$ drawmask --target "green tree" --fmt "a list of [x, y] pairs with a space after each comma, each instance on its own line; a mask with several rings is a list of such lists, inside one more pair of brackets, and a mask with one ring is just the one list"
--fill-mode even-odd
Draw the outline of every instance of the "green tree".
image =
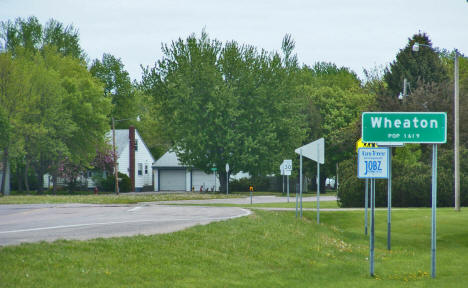
[[81, 48], [79, 44], [79, 35], [78, 30], [71, 25], [65, 26], [61, 23], [53, 19], [49, 20], [43, 28], [39, 21], [36, 17], [32, 16], [26, 19], [18, 18], [13, 21], [9, 20], [0, 22], [0, 38], [5, 39], [7, 50], [11, 52], [15, 55], [17, 54], [17, 49], [25, 49], [26, 51], [33, 52], [41, 49], [46, 46], [53, 46], [56, 51], [63, 55], [75, 57], [84, 60], [86, 56]]
[[[17, 60], [15, 60], [9, 52], [0, 53], [0, 114], [2, 125], [2, 136], [0, 140], [0, 150], [2, 150], [2, 158], [1, 160], [4, 168], [8, 162], [11, 155], [14, 156], [21, 151], [24, 144], [19, 135], [18, 131], [23, 131], [24, 123], [21, 118], [29, 107], [29, 99], [26, 97], [29, 80], [28, 69], [23, 65], [19, 65]], [[5, 180], [1, 184], [0, 185], [2, 196], [5, 190]], [[2, 171], [6, 180], [6, 168]]]
[[17, 151], [17, 160], [25, 163], [25, 176], [30, 165], [34, 170], [39, 184], [38, 190], [42, 190], [42, 175], [47, 172], [56, 178], [59, 167], [65, 163], [71, 167], [89, 168], [96, 153], [96, 149], [105, 144], [104, 134], [109, 129], [107, 116], [110, 112], [110, 102], [104, 98], [101, 84], [89, 73], [79, 42], [78, 31], [71, 26], [64, 27], [61, 23], [51, 19], [43, 28], [35, 17], [31, 17], [26, 20], [19, 18], [14, 21], [1, 22], [1, 37], [5, 40], [8, 53], [1, 53], [0, 69], [7, 72], [3, 74], [2, 110], [13, 132], [4, 147], [4, 162], [8, 157], [11, 147]]
[[[137, 110], [138, 106], [136, 102], [136, 92], [132, 85], [128, 72], [125, 70], [121, 59], [115, 57], [109, 54], [103, 54], [102, 60], [95, 59], [90, 68], [91, 74], [101, 81], [104, 85], [104, 93], [106, 97], [110, 98], [113, 105], [113, 108], [111, 114], [116, 119], [136, 118], [139, 111]], [[116, 124], [117, 128], [128, 128], [128, 122], [117, 122]]]
[[168, 138], [172, 141], [174, 149], [183, 163], [208, 171], [213, 165], [223, 171], [225, 164], [229, 163], [232, 173], [240, 171], [249, 172], [253, 175], [262, 175], [276, 171], [283, 157], [290, 156], [292, 152], [305, 136], [302, 114], [296, 112], [299, 104], [292, 88], [294, 75], [296, 69], [295, 58], [292, 54], [293, 43], [289, 40], [284, 41], [283, 50], [286, 57], [264, 51], [258, 52], [256, 48], [249, 46], [239, 46], [235, 41], [224, 44], [210, 38], [203, 31], [201, 37], [190, 36], [185, 41], [181, 39], [163, 47], [164, 58], [151, 69], [145, 69], [142, 85], [147, 93], [151, 94], [160, 105], [159, 114]]
[[[321, 137], [325, 137], [326, 154], [325, 164], [321, 176], [321, 184], [324, 185], [325, 178], [336, 174], [337, 166], [340, 162], [350, 157], [355, 153], [354, 144], [359, 138], [356, 132], [356, 128], [360, 120], [360, 114], [373, 104], [375, 100], [374, 96], [362, 86], [355, 73], [344, 67], [339, 68], [335, 64], [329, 63], [317, 63], [311, 68], [306, 66], [302, 68], [297, 92], [304, 98], [306, 103], [304, 112], [309, 120], [310, 132], [306, 141], [307, 143], [315, 140]], [[311, 162], [306, 162], [306, 175], [311, 176], [315, 175], [316, 171], [315, 164]]]
[[[383, 99], [380, 100], [380, 106], [384, 108], [389, 96], [396, 100], [400, 92], [402, 92], [405, 77], [409, 83], [409, 94], [423, 84], [438, 83], [448, 80], [446, 69], [437, 51], [432, 47], [432, 43], [426, 33], [418, 33], [408, 40], [407, 46], [400, 50], [395, 59], [385, 71], [384, 75], [384, 79], [388, 86], [388, 92]], [[419, 52], [412, 51], [413, 46], [416, 42], [421, 44]]]

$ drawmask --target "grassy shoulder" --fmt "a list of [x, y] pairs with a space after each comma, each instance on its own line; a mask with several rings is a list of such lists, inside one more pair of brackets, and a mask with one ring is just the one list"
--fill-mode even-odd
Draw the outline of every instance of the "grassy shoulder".
[[305, 211], [303, 220], [296, 219], [293, 212], [256, 211], [252, 216], [192, 228], [171, 234], [103, 239], [88, 241], [58, 241], [51, 243], [26, 244], [0, 248], [0, 278], [2, 287], [378, 287], [466, 287], [468, 276], [466, 270], [468, 247], [467, 210], [457, 213], [450, 209], [438, 209], [437, 279], [430, 279], [430, 209], [399, 210], [393, 213], [392, 252], [386, 250], [386, 211], [376, 211], [376, 278], [369, 277], [368, 238], [363, 232], [363, 216], [361, 211], [335, 212], [321, 212], [321, 225], [315, 224], [315, 212]]
[[[187, 200], [225, 199], [228, 198], [239, 198], [251, 196], [248, 192], [236, 192], [228, 195], [220, 193], [210, 193], [188, 192], [186, 193], [121, 193], [120, 195], [112, 194], [100, 194], [96, 195], [92, 194], [74, 195], [10, 195], [0, 197], [0, 204], [49, 204], [72, 203], [95, 204], [135, 204], [141, 202], [168, 201]], [[285, 196], [281, 193], [269, 192], [255, 192], [253, 196], [264, 196], [268, 195], [275, 196]], [[290, 194], [291, 201], [294, 201], [295, 194]], [[315, 194], [306, 194], [303, 196], [315, 196]], [[333, 194], [325, 194], [328, 196]]]
[[[291, 199], [291, 202], [287, 203], [288, 202], [282, 203], [253, 203], [252, 205], [248, 204], [218, 204], [220, 203], [214, 204], [184, 204], [182, 205], [198, 206], [207, 206], [228, 207], [232, 207], [255, 208], [295, 208], [296, 206], [295, 199]], [[339, 208], [337, 201], [320, 201], [320, 208]], [[303, 202], [303, 208], [317, 208], [316, 202]], [[173, 204], [176, 205], [180, 205], [182, 204]]]
[[216, 194], [191, 192], [189, 193], [155, 193], [151, 194], [143, 193], [139, 194], [135, 193], [128, 194], [122, 193], [118, 195], [114, 194], [82, 195], [13, 195], [0, 197], [0, 204], [48, 204], [71, 203], [96, 204], [133, 204], [141, 202], [167, 201], [184, 200], [194, 200], [217, 199], [234, 198], [243, 197], [243, 196], [232, 194], [228, 195], [222, 194]]

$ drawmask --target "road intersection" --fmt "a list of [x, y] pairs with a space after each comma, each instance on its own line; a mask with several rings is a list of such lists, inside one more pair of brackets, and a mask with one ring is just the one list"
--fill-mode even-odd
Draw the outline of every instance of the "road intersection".
[[[186, 206], [181, 206], [173, 204], [244, 204], [250, 203], [250, 198], [198, 200], [174, 201], [141, 203], [132, 205], [124, 205], [110, 204], [106, 205], [88, 204], [34, 204], [12, 205], [0, 205], [0, 246], [9, 245], [15, 245], [26, 242], [53, 241], [60, 239], [79, 240], [139, 235], [148, 235], [174, 232], [197, 225], [204, 225], [216, 221], [222, 221], [249, 215], [251, 211], [242, 207]], [[265, 196], [256, 196], [253, 203], [276, 203], [286, 201], [285, 197]], [[303, 201], [315, 201], [315, 197], [305, 197]], [[330, 199], [322, 197], [320, 201], [330, 201]]]

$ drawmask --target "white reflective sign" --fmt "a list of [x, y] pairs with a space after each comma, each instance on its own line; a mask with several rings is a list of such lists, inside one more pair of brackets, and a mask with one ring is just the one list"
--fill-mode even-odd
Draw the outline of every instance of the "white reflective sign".
[[379, 178], [388, 179], [388, 171], [389, 157], [388, 148], [358, 148], [358, 178]]

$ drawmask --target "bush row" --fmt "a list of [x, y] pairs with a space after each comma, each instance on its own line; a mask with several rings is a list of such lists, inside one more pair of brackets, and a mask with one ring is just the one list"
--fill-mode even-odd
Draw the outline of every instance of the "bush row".
[[[432, 199], [432, 165], [431, 161], [423, 161], [430, 157], [427, 152], [424, 157], [419, 145], [410, 145], [403, 148], [394, 148], [395, 154], [392, 160], [392, 207], [430, 207]], [[340, 163], [341, 179], [338, 191], [339, 202], [341, 207], [363, 207], [365, 202], [365, 179], [357, 179], [357, 156]], [[439, 149], [437, 171], [437, 207], [454, 207], [454, 184], [453, 151], [445, 149]], [[468, 163], [460, 162], [460, 168], [461, 206], [468, 206]], [[382, 207], [387, 206], [387, 200], [388, 180], [376, 179], [376, 206]], [[467, 149], [460, 149], [460, 159], [466, 159], [468, 155]]]

